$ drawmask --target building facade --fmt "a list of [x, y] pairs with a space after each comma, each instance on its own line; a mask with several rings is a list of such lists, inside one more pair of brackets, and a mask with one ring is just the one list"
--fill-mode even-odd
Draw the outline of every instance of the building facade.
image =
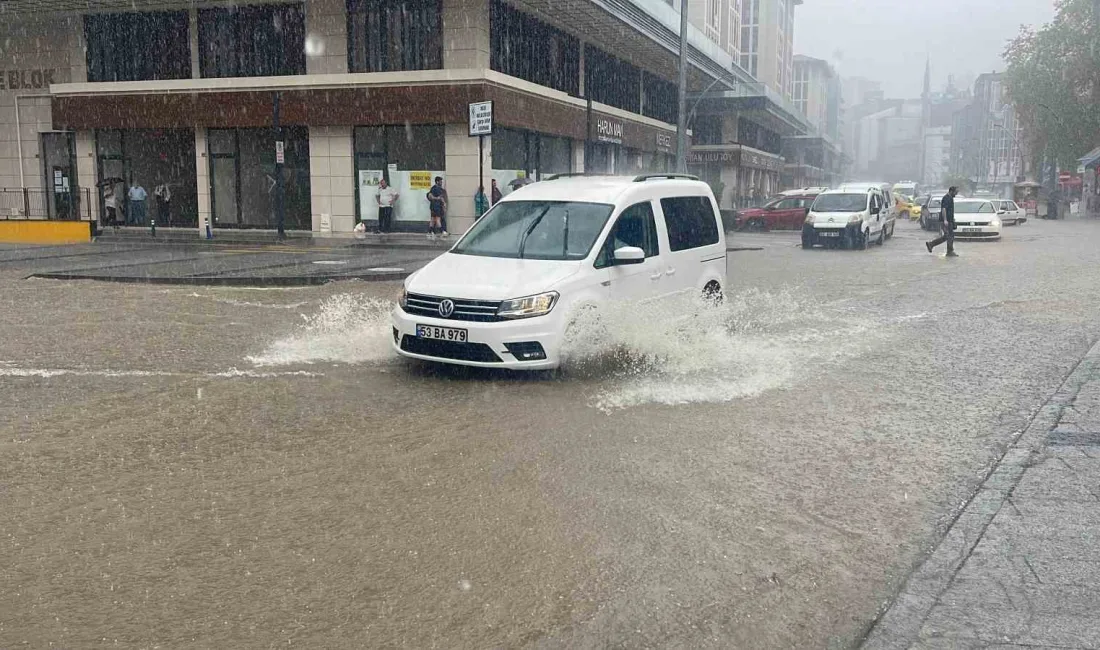
[[1028, 169], [1023, 141], [1022, 126], [1016, 116], [1015, 107], [1007, 100], [1002, 73], [987, 73], [978, 76], [974, 84], [974, 92], [968, 104], [954, 114], [951, 162], [952, 175], [965, 177], [976, 187], [993, 191], [1003, 196], [1011, 196], [1013, 184], [1024, 180]]
[[791, 100], [793, 88], [793, 71], [794, 15], [795, 7], [802, 4], [802, 0], [741, 0], [740, 66], [784, 98]]
[[[400, 192], [394, 213], [399, 229], [426, 230], [428, 210], [425, 194], [438, 175], [448, 191], [450, 230], [460, 232], [473, 221], [478, 186], [495, 178], [506, 194], [515, 179], [578, 171], [629, 173], [668, 170], [672, 164], [675, 144], [678, 13], [662, 3], [646, 4], [650, 19], [645, 25], [592, 4], [582, 13], [538, 13], [498, 0], [318, 0], [227, 5], [220, 2], [106, 0], [90, 13], [85, 2], [55, 3], [45, 12], [32, 0], [12, 0], [0, 14], [5, 83], [0, 88], [0, 188], [45, 197], [40, 207], [17, 201], [9, 210], [29, 216], [61, 216], [66, 206], [93, 220], [104, 215], [110, 192], [119, 197], [125, 214], [130, 187], [145, 188], [151, 216], [164, 215], [160, 225], [235, 228], [274, 228], [281, 217], [286, 229], [349, 233], [358, 221], [375, 221], [377, 183], [384, 178]], [[738, 84], [733, 56], [691, 29], [689, 88], [699, 91], [717, 79]], [[482, 139], [468, 136], [468, 105], [492, 100], [495, 131]], [[170, 188], [165, 213], [153, 206], [154, 188]]]

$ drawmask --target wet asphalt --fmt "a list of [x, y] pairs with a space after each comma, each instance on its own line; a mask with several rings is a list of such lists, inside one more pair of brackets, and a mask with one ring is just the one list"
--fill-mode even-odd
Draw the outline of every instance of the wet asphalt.
[[399, 283], [346, 281], [314, 287], [258, 289], [25, 279], [37, 259], [0, 263], [0, 647], [443, 647], [854, 647], [1017, 432], [1100, 335], [1100, 222], [1032, 222], [1007, 230], [1000, 242], [959, 243], [960, 259], [926, 254], [918, 227], [902, 223], [894, 240], [867, 251], [802, 251], [791, 233], [732, 236], [729, 263], [728, 299], [716, 316], [627, 312], [607, 315], [611, 354], [598, 349], [558, 374], [534, 376], [443, 369], [396, 360], [388, 346], [386, 312]]

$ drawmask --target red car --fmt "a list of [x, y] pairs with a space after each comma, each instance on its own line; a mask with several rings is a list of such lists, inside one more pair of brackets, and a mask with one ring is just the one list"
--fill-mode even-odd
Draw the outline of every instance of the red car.
[[801, 230], [807, 214], [816, 196], [812, 194], [802, 194], [776, 197], [768, 201], [763, 207], [742, 209], [737, 213], [736, 222], [738, 229], [759, 231], [776, 229], [791, 230]]

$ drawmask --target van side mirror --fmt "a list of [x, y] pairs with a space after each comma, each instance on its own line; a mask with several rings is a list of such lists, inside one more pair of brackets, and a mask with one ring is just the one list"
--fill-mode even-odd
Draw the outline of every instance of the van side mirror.
[[613, 257], [615, 265], [620, 265], [639, 264], [645, 262], [645, 253], [640, 247], [625, 246], [617, 249], [613, 252]]

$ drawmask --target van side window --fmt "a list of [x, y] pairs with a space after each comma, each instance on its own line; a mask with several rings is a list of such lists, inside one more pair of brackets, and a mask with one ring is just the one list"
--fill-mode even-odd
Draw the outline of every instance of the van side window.
[[704, 196], [661, 198], [661, 204], [668, 230], [670, 251], [678, 251], [715, 244], [719, 243], [719, 234], [716, 217], [710, 199]]
[[647, 258], [659, 255], [659, 248], [654, 214], [649, 201], [635, 204], [627, 208], [620, 214], [605, 243], [595, 261], [595, 268], [603, 268], [609, 265], [614, 250], [626, 246], [641, 248]]

